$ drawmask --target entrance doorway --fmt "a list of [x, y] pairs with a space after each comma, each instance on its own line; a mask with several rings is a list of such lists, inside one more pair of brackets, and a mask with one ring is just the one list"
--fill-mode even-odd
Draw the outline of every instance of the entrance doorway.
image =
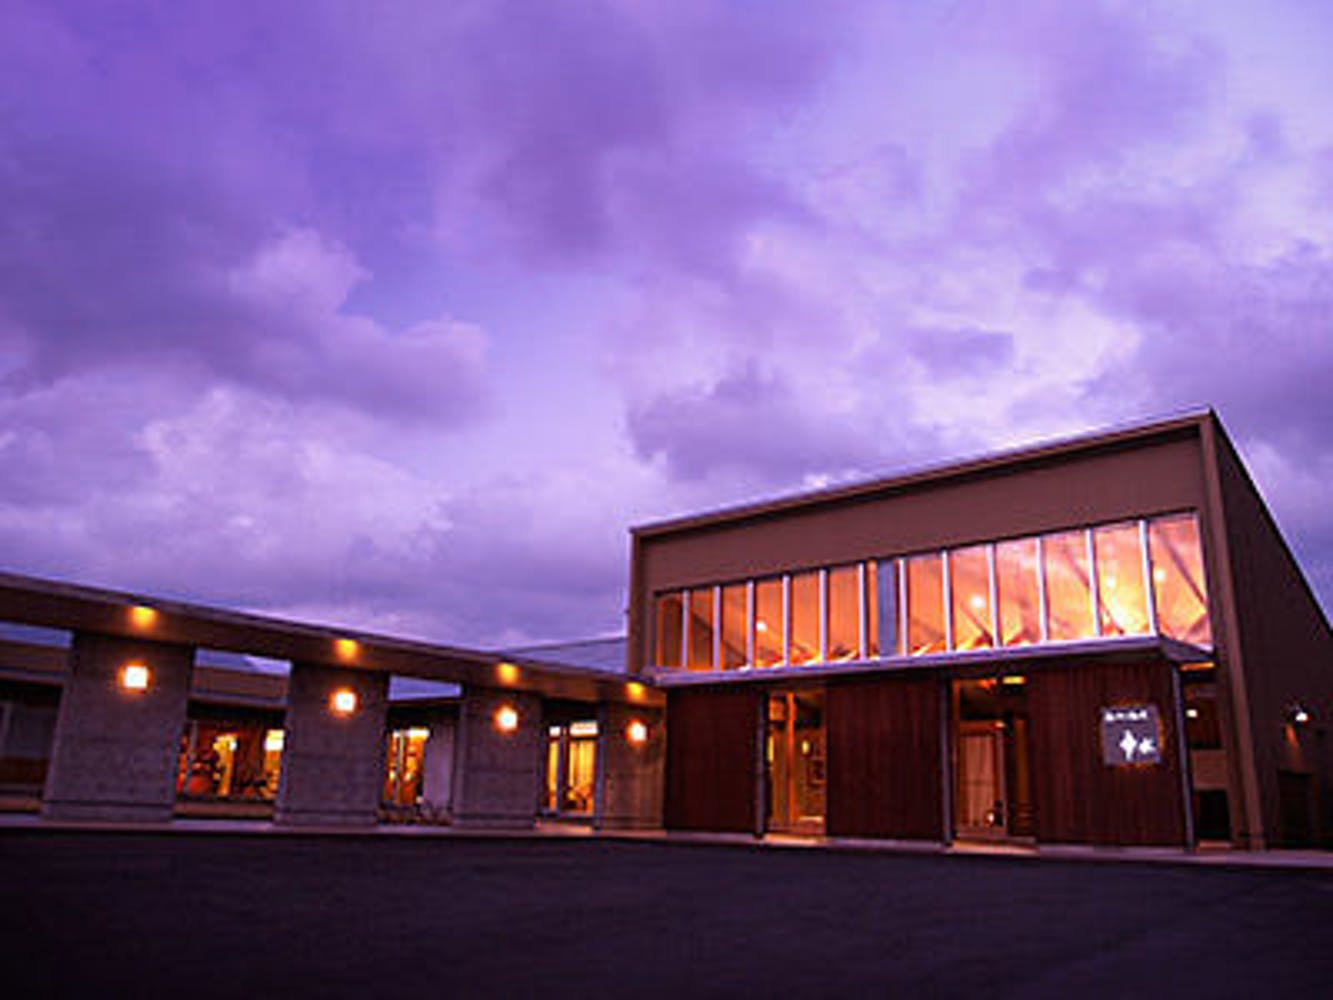
[[1030, 757], [1030, 726], [1026, 700], [1026, 679], [1020, 675], [1009, 675], [952, 682], [954, 733], [953, 758], [954, 780], [954, 834], [957, 839], [1028, 839], [1035, 833]]
[[823, 834], [825, 826], [826, 792], [826, 753], [825, 698], [823, 689], [806, 689], [771, 692], [768, 697], [765, 747], [766, 827], [769, 831], [808, 834]]
[[591, 817], [594, 811], [596, 755], [599, 725], [593, 718], [548, 724], [543, 810], [546, 814], [556, 816]]

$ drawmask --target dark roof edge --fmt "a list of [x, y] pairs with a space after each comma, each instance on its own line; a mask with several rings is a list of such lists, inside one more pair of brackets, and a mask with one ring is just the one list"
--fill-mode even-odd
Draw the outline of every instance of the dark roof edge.
[[1032, 464], [1085, 451], [1092, 451], [1171, 435], [1192, 429], [1196, 430], [1216, 415], [1210, 406], [1148, 421], [1116, 425], [1072, 436], [1062, 437], [987, 453], [970, 458], [947, 461], [857, 482], [790, 494], [647, 523], [629, 528], [633, 537], [640, 538], [751, 519], [817, 504], [847, 501], [1023, 465]]

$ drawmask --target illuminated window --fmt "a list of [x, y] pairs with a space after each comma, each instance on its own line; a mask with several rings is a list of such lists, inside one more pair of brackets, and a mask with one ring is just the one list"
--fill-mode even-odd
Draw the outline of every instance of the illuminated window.
[[1206, 646], [1212, 643], [1208, 614], [1206, 589], [1197, 522], [1192, 514], [1153, 519], [1148, 525], [1154, 596], [1158, 628], [1161, 633], [1184, 642]]
[[735, 669], [747, 663], [746, 637], [748, 628], [746, 586], [742, 584], [734, 584], [722, 587], [721, 624], [720, 622], [722, 669]]
[[754, 589], [755, 597], [754, 644], [756, 666], [772, 666], [783, 662], [785, 642], [785, 629], [783, 617], [782, 579], [773, 578], [756, 582]]
[[[864, 599], [866, 603], [866, 656], [872, 658], [880, 656], [880, 631], [881, 627], [880, 608], [880, 578], [879, 564], [873, 561], [864, 565], [865, 578]], [[884, 586], [889, 587], [892, 595], [895, 584], [894, 565], [891, 561], [884, 564]], [[896, 601], [890, 604], [889, 618], [891, 624]], [[887, 652], [892, 653], [897, 651], [891, 648]]]
[[801, 665], [819, 662], [822, 658], [820, 644], [820, 611], [819, 574], [815, 572], [792, 574], [790, 579], [791, 623], [790, 653], [789, 662], [793, 665]]
[[1086, 536], [1081, 530], [1044, 537], [1042, 542], [1044, 567], [1047, 591], [1048, 636], [1053, 641], [1089, 638], [1094, 634]]
[[945, 637], [942, 557], [936, 554], [910, 558], [905, 561], [908, 617], [907, 654], [916, 655], [945, 651]]
[[860, 573], [857, 565], [837, 567], [827, 572], [827, 659], [831, 662], [841, 662], [860, 658], [861, 603], [860, 598]]
[[1038, 547], [1036, 540], [1030, 538], [999, 543], [995, 547], [995, 568], [997, 596], [1002, 644], [1006, 646], [1033, 644], [1041, 641]]
[[656, 627], [656, 650], [655, 661], [659, 666], [679, 668], [682, 664], [682, 599], [679, 591], [658, 595], [655, 609]]
[[1098, 610], [1101, 634], [1107, 636], [1140, 635], [1150, 631], [1144, 580], [1144, 566], [1138, 522], [1097, 528], [1093, 533], [1098, 585]]
[[713, 652], [714, 630], [713, 620], [714, 604], [714, 591], [712, 587], [692, 589], [689, 593], [689, 607], [688, 640], [689, 654], [688, 669], [692, 671], [705, 671], [713, 669]]
[[989, 562], [985, 545], [952, 551], [949, 556], [951, 608], [954, 650], [967, 650], [994, 646], [991, 608]]

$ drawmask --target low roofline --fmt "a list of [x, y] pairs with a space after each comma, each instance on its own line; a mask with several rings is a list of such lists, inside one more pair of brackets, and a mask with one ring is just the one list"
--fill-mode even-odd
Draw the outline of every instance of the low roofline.
[[[0, 620], [114, 636], [127, 639], [209, 648], [290, 661], [448, 681], [477, 687], [512, 688], [560, 698], [656, 703], [661, 698], [621, 674], [546, 662], [525, 656], [410, 640], [352, 629], [283, 619], [130, 592], [88, 586], [0, 571]], [[147, 623], [136, 621], [132, 611], [140, 606], [153, 610]], [[355, 645], [339, 647], [347, 639]]]
[[948, 480], [1006, 471], [1079, 453], [1123, 446], [1198, 430], [1207, 422], [1217, 420], [1212, 408], [1201, 408], [1149, 421], [1118, 425], [1086, 433], [1018, 446], [960, 460], [956, 459], [865, 480], [814, 490], [803, 491], [700, 513], [675, 517], [631, 527], [631, 535], [637, 539], [758, 518], [814, 505], [850, 501], [937, 484]]

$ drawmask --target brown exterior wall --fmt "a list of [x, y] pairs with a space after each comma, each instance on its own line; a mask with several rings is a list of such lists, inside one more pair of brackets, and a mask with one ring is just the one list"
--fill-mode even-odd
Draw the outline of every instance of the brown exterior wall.
[[[1028, 704], [1032, 733], [1032, 763], [1038, 841], [1132, 846], [1185, 845], [1186, 831], [1171, 664], [1163, 662], [1116, 664], [1079, 664], [1031, 671], [1028, 683]], [[1102, 762], [1100, 709], [1131, 702], [1156, 704], [1163, 724], [1161, 764], [1144, 767], [1109, 767]]]
[[829, 684], [826, 695], [826, 717], [828, 748], [827, 832], [832, 836], [916, 839], [940, 839], [944, 838], [941, 775], [941, 700], [939, 679], [930, 676], [860, 680]]
[[645, 530], [636, 535], [631, 569], [630, 668], [635, 671], [651, 659], [651, 602], [654, 592], [690, 585], [718, 583], [771, 573], [1056, 530], [1203, 506], [1205, 493], [1198, 428], [1192, 425], [1168, 435], [1126, 445], [1091, 448], [1054, 458], [1003, 465], [972, 473], [901, 486], [888, 483], [878, 492], [870, 491], [839, 500], [820, 501], [737, 517], [726, 516], [673, 530]]
[[[1333, 714], [1333, 632], [1266, 507], [1229, 442], [1218, 435], [1218, 469], [1234, 597], [1240, 661], [1246, 693], [1265, 842], [1277, 846], [1302, 846], [1318, 840], [1333, 842], [1333, 781], [1326, 755], [1327, 725]], [[1299, 804], [1282, 798], [1282, 784], [1290, 791], [1301, 784], [1292, 775], [1309, 775], [1307, 813], [1302, 831]], [[1287, 711], [1297, 701], [1311, 713], [1312, 723], [1301, 728], [1288, 725]], [[1287, 772], [1287, 781], [1279, 780], [1279, 772]], [[1235, 685], [1238, 679], [1232, 676], [1224, 679]]]
[[668, 696], [665, 825], [670, 829], [748, 832], [756, 830], [756, 774], [760, 692], [748, 687], [739, 689], [700, 689], [671, 691]]

